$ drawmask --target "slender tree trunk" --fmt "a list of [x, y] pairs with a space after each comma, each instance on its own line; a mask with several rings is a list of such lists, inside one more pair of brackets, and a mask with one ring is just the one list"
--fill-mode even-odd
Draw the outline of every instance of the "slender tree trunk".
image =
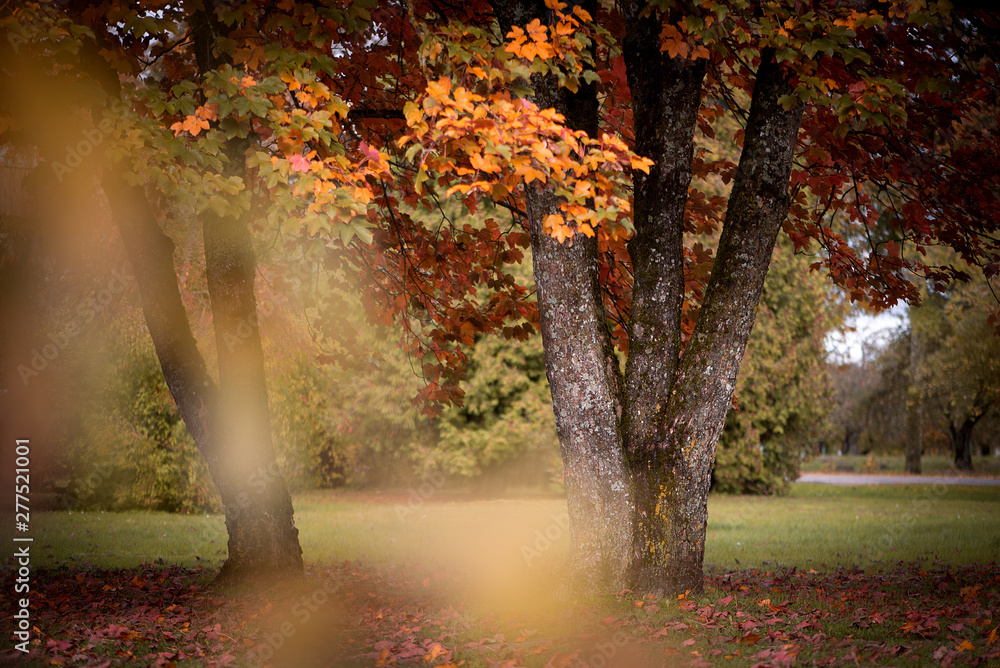
[[972, 449], [971, 444], [973, 431], [976, 421], [974, 420], [965, 420], [960, 423], [949, 421], [949, 439], [954, 457], [954, 462], [957, 469], [965, 471], [973, 471], [972, 456]]
[[907, 393], [907, 437], [905, 451], [905, 469], [907, 473], [919, 475], [922, 471], [921, 460], [923, 445], [923, 406], [920, 375], [922, 348], [916, 329], [911, 325], [909, 337], [909, 353], [910, 357], [909, 380], [909, 385]]
[[[564, 468], [571, 542], [570, 577], [576, 590], [603, 593], [625, 587], [627, 574], [621, 565], [631, 563], [631, 496], [626, 480], [619, 423], [621, 416], [621, 373], [608, 328], [599, 281], [597, 241], [581, 234], [562, 244], [542, 230], [543, 218], [557, 210], [558, 200], [549, 188], [528, 187], [526, 198], [544, 354]], [[568, 126], [598, 136], [598, 106], [595, 87], [583, 84], [576, 95], [560, 88], [553, 77], [534, 77], [535, 101], [541, 108], [554, 108], [566, 117]], [[549, 11], [540, 0], [493, 3], [504, 35], [515, 25], [524, 26], [533, 19], [548, 20]], [[593, 11], [592, 1], [583, 8]]]
[[637, 535], [646, 541], [641, 547], [641, 559], [635, 587], [638, 591], [667, 592], [701, 591], [703, 584], [703, 561], [707, 521], [707, 502], [715, 446], [724, 424], [778, 232], [789, 205], [788, 185], [794, 148], [803, 108], [783, 109], [778, 100], [794, 90], [769, 48], [762, 53], [742, 152], [713, 269], [696, 326], [677, 367], [669, 399], [647, 418], [654, 425], [656, 442], [638, 448], [634, 457], [644, 455], [649, 463], [645, 470], [656, 472], [655, 496], [647, 500]]
[[[271, 436], [263, 353], [258, 326], [254, 286], [256, 265], [250, 230], [249, 202], [231, 197], [228, 210], [223, 216], [209, 209], [202, 214], [207, 280], [212, 307], [222, 391], [219, 406], [217, 447], [222, 461], [216, 483], [223, 501], [229, 537], [229, 556], [219, 576], [223, 580], [237, 580], [259, 576], [301, 574], [303, 567], [291, 500], [275, 458]], [[216, 21], [213, 0], [208, 0], [191, 15], [193, 45], [198, 67], [203, 75], [226, 62], [217, 54], [216, 43], [227, 28]], [[226, 162], [222, 176], [245, 179], [246, 151], [252, 143], [249, 139], [230, 138], [224, 148]]]
[[112, 171], [104, 176], [103, 188], [132, 266], [139, 292], [144, 316], [165, 380], [188, 430], [207, 462], [214, 479], [221, 468], [214, 443], [215, 427], [213, 420], [218, 404], [218, 390], [208, 371], [194, 339], [178, 287], [173, 261], [174, 244], [161, 228], [142, 188], [128, 185], [120, 173]]
[[[245, 294], [245, 256], [239, 256], [240, 233], [224, 229], [205, 233], [210, 287], [214, 282], [213, 308], [217, 302], [226, 322], [220, 335], [216, 314], [221, 367], [227, 394], [221, 395], [211, 378], [193, 337], [177, 284], [173, 261], [174, 244], [160, 227], [141, 187], [128, 186], [119, 174], [105, 176], [104, 187], [139, 287], [144, 316], [167, 384], [188, 429], [208, 465], [223, 502], [229, 533], [229, 556], [219, 576], [224, 579], [273, 574], [296, 574], [302, 571], [301, 553], [291, 515], [291, 502], [271, 450], [259, 339], [252, 341], [256, 334], [256, 311], [249, 317], [248, 306], [253, 304], [251, 267], [249, 302]], [[245, 418], [242, 424], [236, 417], [240, 412]], [[261, 443], [262, 428], [268, 442]]]
[[[220, 216], [208, 210], [202, 215], [207, 281], [212, 307], [222, 393], [219, 416], [221, 427], [217, 444], [226, 463], [223, 474], [216, 481], [225, 508], [229, 542], [229, 557], [220, 574], [223, 579], [236, 579], [263, 574], [301, 573], [303, 566], [290, 496], [276, 463], [271, 435], [263, 353], [258, 325], [255, 289], [256, 262], [249, 225], [249, 214], [245, 214], [233, 203], [229, 214]], [[227, 146], [229, 175], [243, 176], [246, 142], [232, 139]]]

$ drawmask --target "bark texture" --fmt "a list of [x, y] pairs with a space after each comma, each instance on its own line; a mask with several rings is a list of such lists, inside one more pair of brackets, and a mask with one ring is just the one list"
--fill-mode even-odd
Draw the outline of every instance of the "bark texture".
[[628, 247], [633, 267], [633, 293], [629, 335], [629, 355], [626, 367], [623, 429], [627, 464], [636, 507], [632, 537], [635, 555], [639, 555], [637, 585], [643, 590], [658, 590], [664, 573], [649, 569], [648, 564], [663, 562], [673, 541], [671, 523], [663, 520], [667, 513], [664, 491], [676, 487], [677, 453], [664, 448], [663, 409], [670, 403], [681, 346], [681, 321], [684, 292], [683, 248], [684, 212], [688, 196], [694, 145], [693, 140], [705, 71], [705, 60], [677, 60], [659, 52], [660, 17], [652, 13], [642, 14], [646, 3], [634, 2], [624, 8], [628, 29], [622, 45], [632, 97], [636, 152], [654, 161], [648, 175], [635, 169], [633, 217], [636, 232]]
[[[570, 243], [561, 243], [542, 231], [542, 221], [559, 206], [550, 188], [529, 188], [526, 198], [544, 354], [564, 468], [571, 542], [570, 577], [576, 590], [604, 593], [625, 587], [627, 574], [623, 566], [631, 562], [631, 494], [626, 482], [621, 436], [621, 374], [610, 336], [599, 282], [597, 241], [578, 234]], [[559, 87], [553, 77], [534, 78], [535, 102], [542, 108], [554, 108], [566, 117], [568, 126], [596, 136], [598, 129], [598, 104], [594, 86], [584, 85], [575, 95]], [[495, 2], [494, 9], [504, 34], [514, 25], [524, 25], [536, 18], [547, 23], [549, 12], [541, 1]], [[593, 11], [592, 3], [583, 3], [584, 8]]]
[[770, 50], [764, 50], [758, 71], [742, 152], [713, 269], [696, 326], [677, 366], [668, 401], [659, 405], [651, 418], [654, 443], [638, 443], [629, 458], [635, 463], [645, 459], [645, 468], [633, 465], [642, 474], [637, 483], [650, 491], [637, 511], [636, 532], [640, 563], [634, 587], [639, 592], [668, 592], [700, 591], [703, 587], [703, 561], [707, 520], [707, 500], [716, 443], [728, 412], [778, 231], [789, 206], [788, 183], [802, 108], [783, 109], [777, 100], [794, 90]]

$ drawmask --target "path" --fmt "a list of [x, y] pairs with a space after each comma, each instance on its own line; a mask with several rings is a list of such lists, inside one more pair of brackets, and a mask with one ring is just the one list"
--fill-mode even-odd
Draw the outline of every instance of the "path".
[[796, 482], [826, 484], [848, 486], [872, 485], [921, 484], [925, 485], [934, 484], [992, 486], [1000, 485], [1000, 478], [954, 477], [899, 475], [838, 474], [812, 473], [803, 473]]

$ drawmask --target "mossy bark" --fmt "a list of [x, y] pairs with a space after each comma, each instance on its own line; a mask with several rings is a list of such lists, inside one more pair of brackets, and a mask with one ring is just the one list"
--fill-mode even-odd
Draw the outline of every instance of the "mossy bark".
[[[635, 545], [640, 557], [632, 588], [639, 592], [676, 593], [702, 590], [708, 495], [715, 445], [724, 425], [778, 232], [789, 205], [788, 184], [802, 107], [784, 109], [777, 101], [794, 90], [771, 51], [764, 50], [759, 68], [742, 152], [715, 261], [694, 332], [678, 362], [663, 343], [660, 367], [645, 372], [657, 382], [627, 378], [628, 439], [629, 464], [636, 493]], [[636, 114], [638, 139], [640, 121], [662, 124], [647, 131], [654, 134], [681, 127], [677, 120], [689, 112], [679, 98], [644, 96], [652, 108]], [[667, 235], [654, 226], [654, 233], [638, 235], [630, 247], [633, 258], [675, 253]], [[671, 76], [658, 90], [684, 85], [693, 75], [678, 63], [664, 63], [658, 71]], [[681, 225], [675, 202], [655, 201], [645, 204], [664, 217], [660, 225]], [[634, 56], [630, 82], [633, 88], [650, 85], [640, 77], [650, 69], [645, 58]], [[651, 262], [649, 271], [635, 271], [636, 295], [642, 294], [642, 283], [658, 280], [658, 266]], [[676, 171], [684, 157], [663, 152], [660, 161], [678, 160]], [[642, 202], [637, 188], [637, 227], [644, 219], [638, 208]], [[647, 327], [640, 304], [640, 318], [631, 328]], [[630, 360], [630, 373], [640, 373], [641, 366]], [[661, 316], [660, 328], [668, 327], [670, 322]], [[678, 308], [672, 304], [657, 304], [657, 308]], [[642, 395], [653, 388], [657, 396]]]
[[644, 591], [677, 590], [673, 582], [689, 582], [695, 575], [654, 568], [656, 564], [666, 565], [687, 537], [675, 534], [670, 510], [684, 504], [683, 462], [677, 459], [677, 453], [664, 447], [663, 410], [670, 404], [681, 347], [681, 318], [685, 287], [684, 270], [684, 213], [691, 176], [695, 130], [706, 61], [671, 58], [658, 50], [661, 21], [655, 13], [644, 13], [645, 3], [634, 2], [623, 7], [628, 29], [622, 45], [632, 97], [636, 152], [654, 161], [648, 175], [635, 169], [633, 217], [636, 232], [628, 245], [634, 277], [629, 336], [629, 355], [626, 367], [623, 429], [627, 465], [635, 502], [632, 540], [637, 562], [631, 565], [633, 580], [630, 586]]

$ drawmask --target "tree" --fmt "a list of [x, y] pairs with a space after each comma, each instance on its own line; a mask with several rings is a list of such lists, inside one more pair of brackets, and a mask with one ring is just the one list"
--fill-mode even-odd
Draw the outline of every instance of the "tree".
[[[301, 3], [166, 7], [161, 17], [137, 12], [109, 1], [70, 20], [55, 42], [89, 44], [99, 35], [116, 43], [96, 51], [125, 81], [122, 147], [155, 161], [132, 168], [171, 197], [191, 198], [206, 222], [237, 219], [226, 197], [268, 186], [264, 216], [293, 245], [346, 274], [370, 279], [364, 298], [375, 319], [400, 321], [427, 383], [420, 397], [433, 412], [435, 403], [460, 402], [465, 351], [480, 331], [524, 339], [538, 320], [567, 483], [574, 579], [586, 589], [684, 592], [701, 588], [710, 472], [780, 228], [799, 252], [820, 248], [818, 263], [852, 296], [882, 308], [918, 296], [914, 275], [942, 283], [965, 276], [959, 269], [922, 262], [925, 247], [947, 243], [991, 277], [997, 273], [996, 191], [986, 169], [997, 149], [995, 134], [978, 130], [993, 107], [981, 84], [992, 77], [994, 18], [968, 9], [949, 16], [949, 3], [788, 2], [575, 4], [529, 0], [488, 3], [354, 3], [343, 8]], [[727, 114], [740, 119], [740, 160], [711, 159], [695, 146]], [[448, 213], [454, 205], [474, 212], [487, 199], [512, 213], [463, 224]], [[510, 270], [531, 245], [537, 300]], [[728, 197], [707, 194], [700, 181], [715, 178], [732, 184]], [[695, 234], [719, 234], [713, 250], [686, 242]], [[623, 371], [613, 348], [628, 351]], [[249, 169], [239, 174], [240, 146]], [[230, 325], [236, 309], [218, 313]], [[200, 29], [221, 39], [196, 38]]]
[[[214, 317], [222, 391], [214, 383], [194, 339], [180, 295], [173, 263], [174, 244], [157, 222], [157, 215], [142, 186], [129, 177], [133, 167], [121, 156], [105, 167], [101, 183], [139, 284], [144, 316], [167, 384], [188, 429], [206, 460], [225, 507], [230, 551], [219, 578], [227, 581], [259, 576], [301, 574], [302, 562], [290, 497], [275, 461], [270, 435], [267, 399], [253, 285], [255, 267], [246, 220], [224, 211], [204, 212], [206, 269]], [[23, 8], [29, 22], [7, 33], [5, 71], [10, 79], [33, 74], [43, 79], [27, 88], [33, 99], [13, 104], [22, 125], [39, 132], [23, 114], [24, 107], [48, 102], [39, 94], [48, 79], [71, 85], [74, 78], [85, 77], [101, 86], [72, 101], [74, 107], [90, 111], [96, 121], [102, 115], [101, 97], [117, 98], [122, 94], [117, 72], [103, 57], [127, 59], [121, 44], [115, 44], [107, 29], [92, 32], [35, 4]], [[61, 163], [60, 146], [37, 140], [58, 181], [72, 168]], [[233, 139], [227, 146], [227, 173], [222, 180], [237, 175], [242, 167], [243, 142]], [[212, 50], [205, 42], [206, 16], [196, 14], [179, 17], [193, 24], [194, 42], [203, 54]], [[88, 146], [88, 154], [104, 132], [96, 127], [85, 130], [82, 141], [69, 146]], [[58, 37], [69, 35], [79, 39], [67, 61]], [[21, 18], [18, 11], [4, 18], [8, 29]], [[65, 25], [74, 25], [68, 33], [58, 32]], [[109, 51], [102, 57], [96, 51], [103, 47]], [[204, 69], [215, 63], [199, 61]], [[143, 35], [154, 41], [158, 35]]]
[[949, 290], [943, 299], [937, 300], [939, 329], [933, 334], [937, 339], [936, 350], [926, 358], [927, 394], [932, 405], [937, 407], [944, 425], [956, 466], [960, 470], [972, 470], [972, 437], [976, 425], [1000, 403], [1000, 342], [991, 332], [987, 322], [993, 307], [992, 296], [988, 282], [976, 272], [972, 281]]

